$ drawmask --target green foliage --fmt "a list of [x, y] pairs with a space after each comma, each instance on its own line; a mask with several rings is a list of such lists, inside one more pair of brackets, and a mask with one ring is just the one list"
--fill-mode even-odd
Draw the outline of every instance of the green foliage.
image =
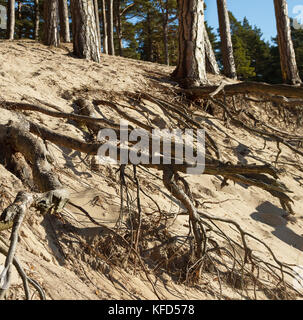
[[[176, 65], [178, 57], [178, 30], [177, 7], [177, 0], [119, 0], [120, 5], [122, 32], [123, 56], [135, 59], [145, 60], [160, 63], [165, 63], [164, 28], [163, 29], [165, 18], [167, 12], [168, 20], [168, 34], [167, 41], [170, 65]], [[277, 39], [273, 39], [272, 45], [262, 39], [262, 31], [254, 25], [253, 27], [245, 17], [242, 21], [238, 21], [230, 12], [231, 31], [236, 68], [239, 79], [268, 82], [273, 83], [281, 83], [282, 81], [279, 52], [277, 44]], [[35, 14], [34, 5], [34, 1], [30, 0], [16, 1], [16, 19], [15, 38], [33, 38]], [[292, 29], [292, 35], [300, 76], [303, 80], [303, 30], [298, 30]], [[222, 69], [222, 61], [220, 39], [211, 27], [206, 24], [206, 26], [210, 41], [214, 49], [218, 62], [220, 68]], [[40, 37], [42, 37], [43, 25], [43, 4], [45, 0], [40, 0]], [[117, 32], [117, 21], [114, 21], [115, 35], [115, 49], [118, 54], [119, 40]], [[0, 38], [6, 38], [6, 30], [0, 30]], [[18, 12], [18, 2], [22, 2], [21, 13]], [[7, 6], [7, 0], [0, 0], [1, 5]], [[101, 0], [99, 0], [99, 7], [101, 13]], [[102, 32], [102, 22], [100, 26]]]
[[[27, 38], [32, 39], [34, 34], [35, 9], [34, 1], [30, 0], [23, 0], [21, 1], [16, 1], [15, 14], [15, 39]], [[43, 4], [44, 0], [39, 0], [40, 12], [40, 16], [43, 11]], [[6, 38], [6, 30], [0, 30], [0, 38]], [[7, 7], [7, 0], [0, 0], [0, 4]], [[21, 9], [19, 13], [18, 6], [19, 2], [21, 3]]]
[[[160, 63], [165, 63], [164, 44], [163, 25], [163, 21], [167, 9], [168, 15], [168, 44], [169, 56], [171, 64], [177, 64], [178, 47], [177, 30], [178, 26], [177, 21], [177, 0], [167, 0], [163, 1], [155, 0], [138, 0], [132, 8], [127, 13], [124, 18], [123, 26], [125, 27], [125, 19], [129, 21], [129, 25], [126, 24], [128, 29], [131, 33], [126, 40], [128, 45], [128, 47], [124, 49], [124, 55], [130, 57], [134, 57], [138, 56], [140, 59]], [[136, 40], [137, 46], [135, 43]]]
[[250, 58], [244, 42], [239, 36], [235, 35], [232, 36], [232, 37], [234, 53], [234, 57], [236, 66], [237, 74], [239, 79], [248, 79], [254, 77], [255, 77], [256, 73], [255, 72], [255, 68], [251, 66], [251, 62], [252, 62]]
[[[230, 11], [230, 19], [232, 40], [237, 73], [239, 78], [243, 80], [259, 81], [273, 83], [281, 83], [282, 81], [280, 62], [278, 46], [275, 40], [273, 46], [263, 40], [261, 30], [255, 26], [253, 27], [245, 17], [242, 22], [241, 22], [236, 19]], [[303, 72], [303, 45], [303, 31], [300, 30], [293, 33], [299, 68]], [[219, 66], [222, 66], [221, 44], [220, 39], [212, 45], [214, 45], [216, 55], [219, 62]]]

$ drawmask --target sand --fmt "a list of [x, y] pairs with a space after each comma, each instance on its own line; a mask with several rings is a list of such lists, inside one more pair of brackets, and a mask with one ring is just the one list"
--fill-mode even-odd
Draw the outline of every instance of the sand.
[[[71, 45], [60, 48], [48, 48], [32, 41], [0, 42], [0, 100], [34, 102], [39, 100], [55, 105], [66, 112], [74, 112], [73, 99], [80, 96], [96, 98], [114, 96], [126, 91], [131, 92], [143, 91], [170, 97], [171, 90], [178, 86], [168, 78], [174, 67], [103, 55], [100, 64], [74, 58], [70, 53]], [[68, 204], [61, 217], [42, 216], [32, 209], [28, 212], [21, 230], [17, 254], [27, 273], [42, 285], [48, 299], [156, 299], [153, 289], [142, 271], [133, 272], [127, 268], [110, 266], [102, 257], [91, 256], [90, 251], [102, 236], [104, 231], [91, 223], [83, 213]], [[220, 177], [203, 175], [187, 177], [200, 210], [215, 216], [234, 219], [246, 231], [265, 241], [281, 261], [297, 265], [303, 265], [303, 204], [302, 171], [289, 166], [280, 166], [286, 169], [280, 178], [292, 192], [297, 222], [292, 223], [285, 220], [278, 200], [263, 190], [232, 183], [222, 189]], [[72, 194], [71, 199], [86, 210], [98, 221], [109, 227], [113, 227], [120, 213], [119, 178], [115, 171], [118, 167], [107, 165], [95, 172], [88, 166], [83, 154], [47, 143], [48, 147], [55, 159], [55, 171]], [[265, 149], [263, 140], [235, 127], [224, 128], [221, 122], [210, 118], [207, 125], [212, 127], [212, 137], [218, 142], [225, 161], [262, 164], [261, 159], [271, 162], [275, 159], [277, 148], [275, 143], [267, 142]], [[164, 299], [217, 299], [219, 295], [219, 284], [214, 275], [205, 275], [201, 284], [191, 287], [179, 283], [164, 271], [157, 279], [157, 290]], [[140, 183], [150, 194], [161, 208], [175, 217], [169, 220], [171, 234], [187, 234], [188, 217], [176, 214], [184, 210], [180, 204], [167, 195], [160, 179], [140, 171]], [[2, 127], [11, 119], [21, 119], [25, 117], [65, 134], [85, 139], [85, 134], [72, 123], [32, 112], [14, 113], [1, 109], [0, 123]], [[1, 211], [24, 188], [19, 180], [0, 165]], [[146, 102], [146, 107], [151, 113], [150, 119], [146, 119], [143, 111], [140, 116], [135, 110], [126, 110], [141, 120], [161, 127], [161, 123], [169, 126], [170, 120], [164, 112], [154, 104]], [[21, 278], [14, 271], [12, 287], [9, 292], [8, 299], [24, 299]], [[108, 119], [119, 121], [121, 117], [111, 107], [99, 106], [101, 114]], [[147, 197], [142, 196], [143, 213], [153, 213], [156, 209], [155, 204]], [[225, 284], [222, 295], [227, 299], [245, 299]], [[283, 146], [280, 161], [286, 162], [295, 156]], [[268, 255], [260, 245], [252, 244], [259, 254], [269, 259]], [[211, 83], [219, 83], [223, 78], [210, 76]], [[8, 242], [10, 231], [0, 232], [3, 238]], [[251, 110], [259, 115], [263, 112], [257, 105]], [[196, 120], [201, 119], [201, 114], [197, 111]], [[0, 255], [0, 266], [4, 261], [4, 257]], [[229, 134], [228, 139], [222, 130]], [[160, 174], [156, 171], [152, 171], [156, 175]]]

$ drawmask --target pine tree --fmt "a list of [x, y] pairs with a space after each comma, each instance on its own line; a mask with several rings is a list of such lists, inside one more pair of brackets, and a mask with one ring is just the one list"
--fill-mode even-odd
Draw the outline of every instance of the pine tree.
[[292, 85], [301, 84], [301, 79], [300, 79], [296, 62], [295, 53], [292, 41], [291, 36], [290, 20], [288, 16], [288, 8], [286, 0], [274, 0], [275, 11], [278, 36], [278, 43], [280, 55], [281, 68], [283, 81]]
[[44, 2], [44, 15], [45, 19], [44, 32], [44, 44], [50, 46], [59, 46], [60, 42], [59, 29], [59, 9], [58, 0], [50, 0]]
[[230, 28], [229, 14], [228, 13], [226, 0], [217, 0], [217, 4], [219, 21], [219, 28], [221, 40], [222, 54], [222, 59], [224, 74], [228, 77], [235, 79], [237, 78], [235, 62], [232, 42]]
[[196, 0], [189, 2], [185, 0], [179, 0], [179, 55], [178, 64], [172, 76], [177, 79], [184, 87], [198, 86], [207, 83], [205, 53], [204, 30], [204, 1]]
[[77, 57], [92, 60], [96, 62], [100, 62], [100, 43], [98, 37], [97, 27], [95, 15], [94, 5], [91, 0], [72, 0], [71, 3], [72, 27], [73, 39], [73, 47], [74, 53]]
[[70, 34], [69, 16], [68, 5], [67, 0], [59, 0], [59, 6], [60, 26], [60, 36], [62, 41], [67, 43], [71, 41]]
[[34, 10], [35, 14], [34, 29], [34, 38], [37, 42], [39, 39], [40, 22], [40, 15], [39, 0], [35, 0]]
[[107, 28], [108, 36], [107, 34], [108, 44], [108, 53], [111, 55], [115, 55], [114, 36], [114, 7], [113, 0], [107, 0]]
[[297, 66], [299, 71], [299, 75], [302, 80], [303, 78], [303, 31], [302, 29], [298, 29], [292, 28], [291, 31], [292, 39], [296, 57]]
[[7, 15], [7, 37], [9, 40], [13, 40], [14, 39], [15, 31], [15, 0], [8, 0]]

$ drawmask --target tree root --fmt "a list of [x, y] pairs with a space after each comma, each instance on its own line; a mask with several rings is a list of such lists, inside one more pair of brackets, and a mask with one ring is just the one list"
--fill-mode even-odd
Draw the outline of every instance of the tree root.
[[[196, 163], [188, 163], [182, 159], [184, 164], [179, 164], [173, 157], [171, 165], [161, 164], [140, 164], [140, 167], [147, 169], [153, 168], [163, 172], [163, 184], [170, 193], [183, 204], [187, 211], [193, 236], [186, 239], [192, 254], [186, 277], [188, 281], [194, 282], [201, 278], [203, 270], [214, 270], [221, 286], [223, 278], [237, 289], [246, 290], [248, 281], [252, 285], [256, 298], [258, 289], [265, 292], [268, 287], [265, 281], [265, 275], [274, 280], [273, 286], [283, 288], [285, 297], [289, 298], [292, 294], [301, 295], [285, 280], [285, 276], [294, 277], [291, 267], [279, 261], [268, 246], [262, 241], [242, 230], [240, 226], [232, 220], [212, 217], [197, 210], [194, 206], [189, 184], [179, 173], [187, 173], [187, 169], [195, 167]], [[52, 159], [39, 137], [65, 147], [95, 156], [102, 144], [97, 142], [87, 142], [58, 133], [40, 125], [27, 121], [22, 124], [9, 122], [7, 132], [7, 141], [14, 151], [19, 152], [32, 169], [33, 182], [40, 192], [20, 192], [13, 203], [4, 210], [0, 218], [0, 231], [13, 227], [12, 239], [5, 267], [0, 279], [5, 284], [9, 283], [10, 267], [13, 263], [18, 229], [26, 212], [32, 206], [44, 212], [59, 212], [68, 200], [68, 194], [57, 177], [52, 171]], [[278, 181], [278, 170], [271, 165], [237, 165], [223, 162], [217, 145], [211, 136], [207, 135], [207, 148], [212, 151], [207, 154], [204, 174], [223, 176], [223, 184], [230, 180], [263, 189], [279, 199], [282, 207], [288, 214], [294, 214], [290, 204], [293, 200], [286, 194], [291, 192], [283, 183]], [[253, 127], [238, 118], [225, 103], [218, 100], [213, 96], [229, 95], [248, 92], [272, 94], [279, 93], [291, 98], [303, 98], [303, 89], [289, 86], [274, 86], [256, 83], [241, 83], [216, 87], [199, 88], [182, 91], [188, 94], [205, 98], [222, 108], [227, 119], [231, 124], [244, 129], [250, 133], [276, 140], [280, 149], [280, 144], [284, 144], [299, 155], [303, 155], [301, 151], [296, 149], [287, 139], [292, 137], [276, 130], [270, 131]], [[120, 128], [112, 121], [96, 118], [92, 107], [84, 98], [76, 101], [83, 115], [70, 114], [50, 110], [44, 107], [28, 104], [1, 101], [1, 107], [11, 110], [28, 110], [40, 112], [53, 117], [68, 119], [83, 123], [94, 136], [100, 128], [111, 128], [116, 131]], [[130, 204], [129, 191], [125, 182], [126, 173], [121, 168], [121, 189], [126, 191], [128, 211], [131, 222], [131, 242], [122, 240], [129, 248], [127, 256], [134, 255], [139, 261], [158, 298], [160, 298], [141, 258], [139, 244], [142, 231], [142, 215], [140, 201], [141, 187], [134, 166], [134, 176], [131, 180], [135, 184], [136, 200], [138, 214], [134, 214]], [[147, 94], [139, 93], [129, 97], [138, 100], [143, 98], [156, 103], [174, 119], [178, 118], [184, 127], [202, 128], [200, 124], [180, 108], [168, 102]], [[151, 132], [153, 128], [138, 121], [125, 113], [119, 105], [109, 101], [95, 100], [96, 104], [106, 104], [114, 108], [117, 113], [134, 124]], [[254, 255], [248, 244], [248, 238], [262, 244], [270, 254], [273, 263], [265, 261]], [[236, 241], [217, 224], [222, 223], [234, 226], [241, 239], [240, 243]], [[123, 192], [121, 192], [121, 211], [123, 208]], [[227, 242], [227, 246], [220, 245], [219, 240]], [[91, 221], [96, 224], [98, 223], [86, 212]], [[25, 293], [28, 298], [28, 289], [25, 283]], [[122, 149], [118, 147], [118, 160]], [[276, 165], [281, 152], [276, 157]], [[179, 180], [182, 184], [183, 188], [178, 185]], [[274, 298], [279, 298], [279, 294], [275, 294]], [[212, 157], [211, 152], [217, 157]]]
[[36, 138], [30, 133], [28, 124], [24, 123], [17, 123], [11, 122], [8, 124], [6, 140], [12, 147], [23, 155], [27, 162], [31, 165], [33, 178], [36, 187], [44, 193], [26, 192], [19, 192], [16, 197], [14, 202], [3, 211], [0, 217], [0, 231], [12, 228], [12, 233], [10, 247], [5, 264], [5, 268], [1, 275], [0, 281], [4, 289], [0, 290], [0, 300], [4, 297], [5, 292], [9, 287], [11, 268], [15, 253], [19, 229], [25, 215], [30, 207], [34, 207], [41, 211], [43, 214], [48, 213], [60, 212], [64, 207], [69, 197], [68, 191], [64, 188], [56, 175], [52, 171], [52, 158], [42, 142]]

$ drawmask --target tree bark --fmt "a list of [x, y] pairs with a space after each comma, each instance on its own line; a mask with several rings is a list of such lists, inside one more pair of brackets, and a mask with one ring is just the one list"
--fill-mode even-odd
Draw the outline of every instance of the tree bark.
[[102, 16], [103, 34], [103, 53], [108, 54], [108, 26], [107, 22], [106, 7], [106, 0], [102, 0]]
[[9, 40], [13, 40], [14, 39], [15, 27], [15, 0], [9, 0], [8, 2], [7, 19], [7, 37]]
[[58, 47], [60, 43], [59, 30], [59, 15], [58, 4], [58, 0], [50, 0], [44, 2], [45, 25], [44, 28], [44, 43], [45, 45]]
[[207, 72], [217, 75], [221, 74], [220, 73], [219, 67], [210, 41], [208, 35], [207, 31], [205, 26], [204, 25], [204, 29], [205, 47], [206, 64], [206, 68]]
[[97, 28], [94, 5], [91, 0], [72, 0], [71, 3], [72, 27], [73, 35], [73, 47], [74, 53], [77, 57], [92, 60], [96, 62], [100, 62], [100, 43], [98, 39], [98, 35]]
[[114, 31], [113, 12], [114, 14], [113, 7], [113, 0], [108, 0], [108, 9], [107, 7], [108, 16], [107, 21], [108, 19], [108, 53], [111, 55], [115, 55], [114, 42]]
[[34, 34], [34, 38], [37, 42], [39, 39], [39, 35], [40, 19], [40, 15], [39, 4], [39, 0], [35, 0], [35, 25]]
[[22, 19], [22, 1], [18, 0], [17, 3], [17, 19], [19, 20], [18, 31], [18, 38], [21, 39], [22, 37], [22, 24], [20, 23]]
[[233, 52], [233, 48], [230, 29], [230, 23], [229, 16], [227, 8], [226, 0], [217, 0], [217, 5], [219, 21], [219, 26], [222, 48], [222, 52], [223, 64], [224, 74], [228, 77], [233, 79], [237, 79], [236, 69]]
[[293, 84], [291, 85], [301, 84], [301, 79], [300, 79], [296, 62], [295, 53], [291, 36], [290, 20], [288, 16], [288, 8], [286, 0], [274, 0], [275, 11], [277, 28], [278, 36], [278, 43], [279, 47], [281, 68], [283, 81], [284, 83]]
[[165, 64], [168, 65], [169, 65], [169, 58], [168, 39], [168, 23], [169, 17], [168, 4], [168, 0], [166, 0], [165, 4], [165, 8], [164, 8], [162, 13], [163, 19], [163, 40], [164, 46]]
[[97, 31], [99, 46], [99, 50], [101, 47], [101, 39], [100, 24], [99, 13], [99, 9], [98, 0], [94, 0], [94, 5], [95, 15]]
[[59, 0], [59, 6], [60, 26], [60, 36], [62, 41], [66, 43], [71, 42], [70, 33], [69, 15], [68, 8], [67, 0]]
[[152, 62], [153, 60], [153, 50], [152, 41], [153, 43], [152, 35], [151, 20], [151, 16], [150, 11], [148, 8], [146, 20], [147, 26], [147, 33], [148, 35], [147, 40], [147, 60]]
[[[294, 98], [303, 99], [303, 87], [295, 87], [290, 85], [282, 84], [270, 85], [272, 84], [257, 82], [251, 82], [247, 81], [233, 84], [224, 84], [224, 92], [222, 90], [217, 93], [218, 96], [223, 94], [227, 96], [242, 94], [257, 94], [262, 96], [267, 95], [271, 95], [276, 96], [277, 99], [280, 99], [280, 103], [289, 103], [292, 101], [288, 98]], [[180, 92], [188, 94], [192, 98], [209, 98], [210, 95], [220, 88], [217, 86], [206, 86], [202, 88], [192, 88], [185, 90], [180, 90]]]
[[204, 22], [204, 0], [192, 0], [188, 1], [184, 0], [179, 0], [179, 58], [177, 67], [172, 76], [178, 80], [184, 87], [199, 86], [207, 82], [205, 55]]
[[121, 20], [120, 4], [120, 0], [116, 0], [115, 3], [115, 18], [116, 32], [118, 39], [118, 44], [119, 56], [123, 56], [123, 50], [122, 33], [123, 35]]

